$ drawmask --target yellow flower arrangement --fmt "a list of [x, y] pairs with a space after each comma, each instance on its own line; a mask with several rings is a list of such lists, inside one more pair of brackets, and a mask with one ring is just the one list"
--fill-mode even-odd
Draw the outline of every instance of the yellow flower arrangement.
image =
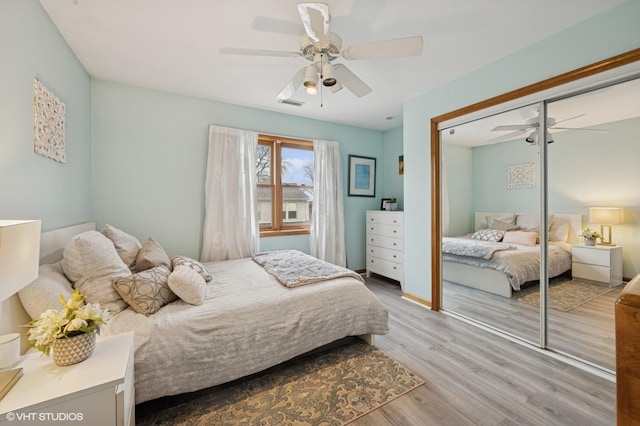
[[42, 313], [38, 319], [34, 319], [27, 326], [31, 328], [26, 332], [30, 345], [49, 357], [53, 342], [58, 339], [71, 337], [86, 333], [100, 332], [100, 327], [110, 319], [109, 310], [101, 308], [99, 304], [85, 304], [84, 296], [76, 289], [67, 301], [62, 295], [58, 298], [64, 309], [58, 311], [50, 309]]

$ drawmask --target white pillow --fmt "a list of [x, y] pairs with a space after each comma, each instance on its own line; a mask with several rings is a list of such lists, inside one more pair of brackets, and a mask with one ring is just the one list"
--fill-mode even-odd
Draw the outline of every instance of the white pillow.
[[61, 262], [57, 262], [53, 264], [46, 264], [39, 266], [39, 277], [18, 292], [19, 298], [25, 310], [33, 320], [40, 317], [40, 314], [49, 309], [60, 310], [62, 307], [58, 297], [62, 296], [67, 301], [73, 291], [71, 283], [66, 276], [61, 266]]
[[168, 281], [168, 286], [179, 298], [188, 303], [194, 305], [201, 305], [205, 299], [207, 286], [204, 278], [194, 269], [185, 265], [177, 265], [169, 276]]
[[551, 223], [549, 234], [549, 241], [554, 242], [566, 242], [568, 239], [570, 227], [570, 222], [566, 219], [554, 219]]
[[104, 235], [112, 241], [118, 254], [126, 265], [130, 268], [135, 265], [137, 255], [142, 246], [137, 238], [127, 233], [108, 224], [106, 224], [102, 232]]
[[86, 303], [100, 303], [102, 307], [110, 309], [113, 313], [117, 313], [125, 309], [127, 305], [112, 286], [113, 279], [130, 275], [131, 271], [119, 256], [112, 241], [100, 232], [92, 230], [77, 235], [70, 240], [65, 247], [61, 265], [66, 275], [73, 284], [85, 297]]
[[539, 233], [531, 231], [507, 231], [504, 235], [502, 242], [506, 243], [510, 243], [531, 246], [535, 246], [536, 242], [539, 237]]
[[487, 227], [488, 229], [492, 229], [493, 221], [495, 220], [499, 220], [506, 223], [511, 224], [515, 224], [516, 218], [515, 214], [513, 213], [508, 213], [506, 214], [500, 213], [498, 214], [494, 214], [485, 216]]

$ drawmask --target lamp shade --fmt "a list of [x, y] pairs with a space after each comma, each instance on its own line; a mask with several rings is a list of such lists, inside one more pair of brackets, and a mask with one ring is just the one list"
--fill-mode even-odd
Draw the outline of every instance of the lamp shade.
[[601, 207], [590, 207], [589, 210], [589, 223], [595, 224], [608, 225], [617, 225], [623, 223], [623, 208]]
[[0, 301], [7, 299], [38, 277], [41, 220], [0, 220]]

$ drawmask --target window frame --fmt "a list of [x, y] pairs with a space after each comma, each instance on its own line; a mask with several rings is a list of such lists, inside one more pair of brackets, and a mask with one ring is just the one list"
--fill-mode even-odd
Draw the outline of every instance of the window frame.
[[282, 190], [283, 187], [281, 179], [282, 159], [281, 150], [284, 148], [289, 148], [313, 151], [313, 142], [309, 140], [296, 139], [260, 134], [258, 136], [258, 144], [271, 147], [271, 153], [270, 164], [271, 172], [269, 184], [257, 182], [257, 187], [267, 187], [271, 188], [272, 199], [271, 226], [260, 226], [260, 237], [263, 237], [310, 234], [310, 224], [304, 225], [292, 225], [288, 224], [283, 220], [284, 216]]

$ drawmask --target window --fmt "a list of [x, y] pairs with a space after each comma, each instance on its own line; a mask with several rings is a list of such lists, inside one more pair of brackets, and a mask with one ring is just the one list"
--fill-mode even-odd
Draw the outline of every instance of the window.
[[257, 194], [259, 221], [261, 236], [304, 234], [309, 233], [313, 200], [313, 178], [314, 160], [313, 145], [311, 141], [280, 138], [271, 136], [259, 135], [259, 142], [257, 154]]

